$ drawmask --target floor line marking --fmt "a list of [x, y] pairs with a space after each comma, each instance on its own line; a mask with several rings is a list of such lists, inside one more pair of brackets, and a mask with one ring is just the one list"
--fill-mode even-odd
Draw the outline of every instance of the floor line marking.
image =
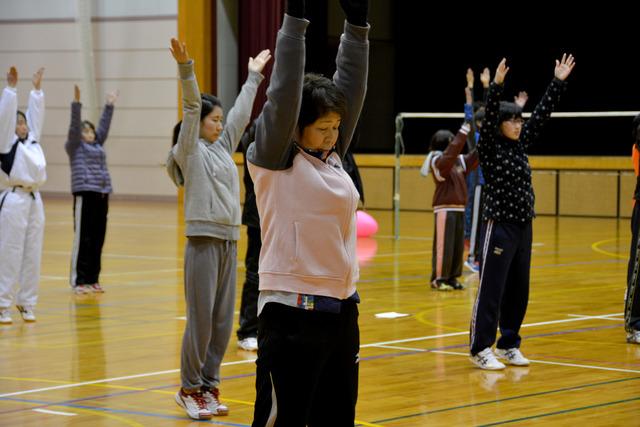
[[[68, 384], [57, 386], [47, 387], [16, 392], [0, 394], [0, 398], [47, 391], [71, 388], [89, 385], [99, 384], [107, 382], [119, 381], [153, 376], [178, 373], [180, 369], [170, 369], [172, 370], [159, 371], [112, 378]], [[254, 363], [256, 359], [249, 359], [222, 363], [222, 366], [229, 366], [250, 363]]]
[[[530, 361], [541, 364], [545, 364], [562, 366], [589, 369], [610, 371], [640, 374], [640, 370], [635, 370], [615, 368], [604, 367], [591, 365], [586, 365], [558, 362], [547, 361], [530, 359]], [[432, 350], [431, 353], [436, 353], [454, 355], [469, 357], [468, 353], [453, 352], [440, 350]]]
[[[160, 375], [177, 373], [180, 369], [170, 369], [172, 370], [159, 371], [132, 375], [77, 383], [27, 390], [16, 392], [0, 394], [0, 398], [54, 390], [71, 388], [108, 382], [118, 381]], [[468, 335], [469, 331], [451, 333], [389, 341], [361, 345], [361, 348], [377, 347], [385, 345], [402, 343], [449, 337]], [[574, 318], [534, 323], [522, 325], [522, 328], [542, 325], [563, 323], [586, 320], [594, 320], [592, 315], [591, 317]], [[244, 360], [222, 363], [222, 366], [229, 366], [249, 363], [253, 363], [257, 359], [248, 359]], [[600, 369], [624, 372], [640, 373], [640, 371], [634, 370], [624, 370], [613, 368], [604, 368], [594, 367], [594, 369]], [[557, 364], [567, 366], [572, 366], [569, 364], [564, 364], [553, 362], [541, 362], [539, 363]], [[599, 316], [605, 316], [620, 315], [617, 313], [605, 314]], [[575, 365], [578, 366], [587, 366], [585, 365]], [[457, 353], [466, 355], [466, 353]]]
[[38, 412], [42, 413], [55, 415], [70, 416], [75, 416], [78, 414], [66, 412], [54, 411], [43, 409], [33, 409], [34, 412]]

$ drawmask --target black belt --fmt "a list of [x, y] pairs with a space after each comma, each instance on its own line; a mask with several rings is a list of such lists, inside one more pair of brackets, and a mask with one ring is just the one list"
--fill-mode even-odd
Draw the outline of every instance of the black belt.
[[21, 185], [17, 185], [12, 187], [12, 191], [10, 192], [15, 192], [16, 188], [18, 188], [24, 191], [25, 192], [29, 192], [29, 193], [34, 200], [35, 200], [35, 196], [33, 191], [33, 187], [26, 187]]

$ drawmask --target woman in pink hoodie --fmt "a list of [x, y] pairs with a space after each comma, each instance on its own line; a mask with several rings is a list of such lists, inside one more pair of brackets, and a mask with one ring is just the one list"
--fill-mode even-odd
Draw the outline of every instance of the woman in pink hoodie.
[[278, 425], [312, 425], [353, 426], [358, 387], [359, 339], [356, 283], [358, 276], [355, 217], [359, 196], [349, 176], [342, 168], [342, 158], [346, 153], [359, 117], [366, 90], [368, 63], [368, 0], [340, 0], [347, 19], [336, 59], [337, 70], [332, 80], [318, 75], [305, 75], [305, 30], [310, 21], [304, 20], [304, 0], [289, 0], [281, 29], [276, 42], [275, 63], [267, 95], [268, 100], [256, 123], [256, 139], [247, 152], [248, 167], [254, 183], [263, 243], [260, 256], [259, 269], [257, 392], [253, 426]]

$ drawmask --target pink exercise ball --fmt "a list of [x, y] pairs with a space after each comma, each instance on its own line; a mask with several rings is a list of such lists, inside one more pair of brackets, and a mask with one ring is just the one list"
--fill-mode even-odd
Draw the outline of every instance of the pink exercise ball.
[[356, 212], [357, 220], [356, 218], [357, 232], [357, 237], [368, 237], [374, 235], [378, 230], [378, 224], [376, 220], [370, 215], [363, 211], [359, 210]]

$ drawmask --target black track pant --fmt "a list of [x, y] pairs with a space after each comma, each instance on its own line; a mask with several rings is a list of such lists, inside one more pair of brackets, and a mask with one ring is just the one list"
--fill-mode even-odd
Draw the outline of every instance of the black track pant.
[[528, 301], [532, 238], [532, 226], [531, 221], [521, 225], [490, 221], [483, 223], [482, 240], [482, 257], [480, 261], [480, 281], [470, 327], [470, 353], [474, 355], [486, 348], [492, 346], [496, 339], [496, 330], [499, 325], [501, 336], [496, 346], [502, 349], [519, 348], [521, 340], [519, 333], [526, 311]]
[[71, 263], [70, 285], [74, 287], [78, 285], [83, 285], [99, 283], [99, 276], [101, 268], [101, 256], [106, 232], [109, 195], [95, 192], [76, 192], [74, 196], [74, 230], [75, 234], [73, 243]]
[[640, 291], [638, 283], [640, 280], [640, 204], [637, 200], [633, 209], [631, 221], [632, 236], [630, 252], [630, 257], [628, 266], [627, 289], [625, 304], [625, 329], [630, 333], [633, 329], [640, 330]]
[[278, 427], [353, 427], [358, 390], [359, 345], [358, 308], [355, 302], [348, 300], [343, 302], [340, 313], [309, 311], [277, 303], [267, 303], [259, 317], [257, 373], [256, 380], [256, 399], [254, 413], [253, 427], [273, 426]]
[[245, 258], [245, 266], [246, 272], [244, 286], [243, 284], [239, 321], [240, 328], [237, 331], [238, 340], [257, 336], [258, 328], [258, 322], [257, 307], [259, 292], [259, 276], [258, 272], [259, 258], [261, 247], [261, 233], [260, 228], [247, 226], [247, 238], [248, 236], [247, 250]]

